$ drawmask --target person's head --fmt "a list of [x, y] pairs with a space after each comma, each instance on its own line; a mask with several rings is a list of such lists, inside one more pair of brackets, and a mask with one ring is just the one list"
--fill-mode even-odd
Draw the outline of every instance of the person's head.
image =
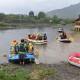
[[44, 35], [46, 35], [45, 33]]
[[25, 44], [27, 41], [25, 38], [24, 40]]
[[32, 43], [28, 43], [30, 44], [28, 45], [33, 47], [33, 44]]
[[58, 31], [60, 33], [61, 33], [65, 30], [63, 28], [59, 28]]
[[21, 39], [21, 42], [24, 43], [24, 39]]
[[18, 43], [19, 42], [16, 42], [16, 46]]

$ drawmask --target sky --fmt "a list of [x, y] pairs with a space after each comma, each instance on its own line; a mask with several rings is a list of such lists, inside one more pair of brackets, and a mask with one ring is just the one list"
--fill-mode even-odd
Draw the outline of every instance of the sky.
[[41, 11], [46, 12], [44, 13], [51, 11], [52, 10], [59, 9], [70, 6], [71, 5], [75, 4], [80, 3], [80, 0], [0, 0], [0, 13], [11, 14], [27, 14], [31, 11], [35, 11], [34, 12], [35, 15], [39, 13]]

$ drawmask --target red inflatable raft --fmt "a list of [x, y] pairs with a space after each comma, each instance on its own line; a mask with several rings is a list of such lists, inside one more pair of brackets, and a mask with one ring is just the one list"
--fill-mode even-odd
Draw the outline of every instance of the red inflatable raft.
[[69, 57], [69, 63], [76, 66], [80, 67], [80, 53], [76, 52], [72, 53]]

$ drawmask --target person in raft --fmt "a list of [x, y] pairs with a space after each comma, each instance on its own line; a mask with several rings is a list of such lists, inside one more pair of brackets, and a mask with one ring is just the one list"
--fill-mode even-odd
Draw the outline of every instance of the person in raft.
[[66, 33], [65, 33], [63, 28], [59, 28], [58, 33], [59, 31], [59, 37], [62, 39], [67, 39]]
[[60, 32], [60, 38], [63, 39], [67, 39], [67, 38], [66, 34], [63, 30], [61, 34]]
[[24, 67], [25, 64], [25, 57], [26, 49], [26, 45], [23, 38], [22, 40], [21, 38], [21, 42], [18, 46], [18, 52], [19, 56], [20, 66], [22, 63]]
[[43, 36], [43, 40], [47, 40], [47, 35], [45, 33]]
[[18, 41], [17, 40], [13, 40], [11, 43], [10, 52], [13, 54], [17, 54], [18, 52]]
[[34, 53], [34, 48], [32, 43], [29, 43], [28, 46], [28, 53], [33, 55]]

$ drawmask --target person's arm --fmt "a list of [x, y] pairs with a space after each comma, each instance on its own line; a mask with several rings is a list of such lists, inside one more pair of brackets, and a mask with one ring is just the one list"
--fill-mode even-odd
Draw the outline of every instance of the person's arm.
[[34, 47], [32, 47], [32, 53], [34, 51]]
[[24, 44], [25, 52], [27, 48], [27, 46], [28, 45]]
[[20, 44], [18, 44], [18, 52], [19, 50]]
[[47, 41], [47, 37], [46, 35], [46, 39]]

